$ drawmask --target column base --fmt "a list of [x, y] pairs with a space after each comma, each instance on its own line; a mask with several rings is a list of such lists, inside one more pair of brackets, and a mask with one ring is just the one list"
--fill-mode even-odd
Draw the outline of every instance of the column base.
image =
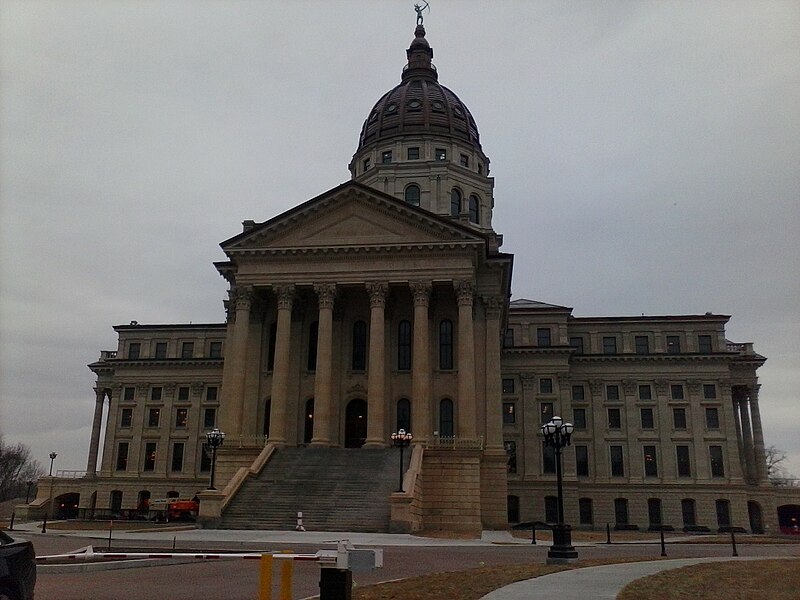
[[387, 443], [379, 441], [367, 440], [361, 448], [370, 449], [382, 449], [387, 447]]
[[318, 439], [312, 439], [312, 440], [309, 445], [311, 447], [330, 447], [332, 444], [330, 440]]

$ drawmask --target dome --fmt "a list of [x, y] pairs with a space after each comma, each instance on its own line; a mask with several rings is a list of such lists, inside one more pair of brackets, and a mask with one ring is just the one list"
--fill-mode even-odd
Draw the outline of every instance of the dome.
[[420, 24], [415, 31], [415, 38], [407, 51], [408, 63], [403, 70], [401, 83], [381, 97], [370, 112], [362, 127], [357, 153], [369, 145], [403, 135], [416, 134], [433, 134], [450, 137], [467, 142], [480, 151], [481, 147], [476, 123], [467, 107], [453, 92], [438, 82], [438, 75], [432, 62], [433, 52], [426, 39], [424, 27]]

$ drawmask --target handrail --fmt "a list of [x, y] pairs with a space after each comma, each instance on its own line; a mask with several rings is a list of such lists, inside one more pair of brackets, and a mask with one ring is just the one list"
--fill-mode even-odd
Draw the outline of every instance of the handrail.
[[224, 510], [238, 492], [246, 479], [250, 476], [257, 476], [276, 449], [274, 443], [268, 443], [262, 450], [253, 462], [250, 467], [240, 467], [228, 483], [223, 490], [224, 498], [221, 504], [221, 509]]
[[483, 436], [472, 438], [451, 436], [434, 436], [425, 443], [425, 447], [429, 449], [469, 450], [484, 450], [484, 440]]

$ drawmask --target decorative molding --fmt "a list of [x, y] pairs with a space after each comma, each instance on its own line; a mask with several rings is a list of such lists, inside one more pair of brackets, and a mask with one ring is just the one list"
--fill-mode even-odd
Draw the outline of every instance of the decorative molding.
[[535, 391], [536, 383], [536, 375], [529, 373], [521, 373], [519, 376], [522, 383], [523, 391]]
[[191, 394], [196, 397], [201, 397], [204, 386], [204, 382], [191, 382], [190, 386], [191, 390]]
[[686, 384], [689, 394], [694, 395], [699, 394], [702, 388], [700, 381], [696, 380], [687, 380]]
[[496, 296], [482, 296], [481, 298], [484, 305], [485, 314], [487, 319], [499, 319], [504, 305], [503, 299]]
[[420, 306], [429, 307], [431, 298], [432, 284], [430, 281], [424, 281], [417, 280], [409, 282], [409, 286], [412, 292], [414, 306]]
[[668, 388], [668, 381], [660, 379], [654, 381], [656, 392], [656, 394], [662, 396], [667, 394]]
[[371, 282], [366, 284], [366, 288], [369, 295], [371, 308], [385, 308], [388, 291], [388, 284], [384, 282]]
[[325, 309], [333, 309], [336, 293], [336, 284], [330, 283], [318, 283], [313, 286], [314, 291], [317, 295], [318, 306], [320, 310]]
[[473, 304], [474, 290], [474, 286], [471, 281], [463, 280], [455, 280], [453, 283], [457, 297], [457, 302], [459, 306], [467, 306], [471, 307]]
[[603, 391], [604, 382], [601, 380], [594, 379], [589, 381], [590, 389], [592, 396], [601, 396]]
[[285, 284], [283, 285], [279, 285], [273, 286], [273, 290], [277, 298], [277, 306], [278, 310], [292, 310], [295, 297], [295, 286], [292, 284]]

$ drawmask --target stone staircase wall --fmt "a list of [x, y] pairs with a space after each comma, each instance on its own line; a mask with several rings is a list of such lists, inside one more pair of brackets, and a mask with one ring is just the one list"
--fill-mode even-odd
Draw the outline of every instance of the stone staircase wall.
[[478, 532], [482, 529], [481, 516], [481, 450], [446, 450], [426, 449], [423, 460], [422, 476], [423, 496], [422, 511], [423, 529], [428, 530], [436, 530]]

